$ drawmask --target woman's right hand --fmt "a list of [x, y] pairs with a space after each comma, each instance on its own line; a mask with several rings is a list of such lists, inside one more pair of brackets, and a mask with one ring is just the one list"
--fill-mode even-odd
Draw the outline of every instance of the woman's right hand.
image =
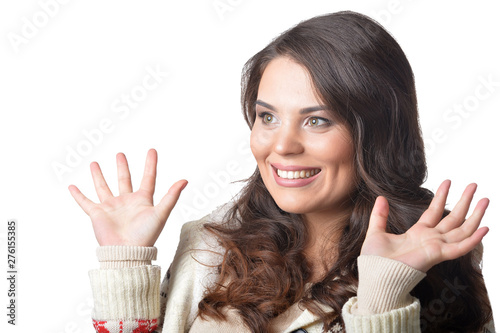
[[111, 192], [103, 176], [98, 163], [92, 162], [90, 166], [93, 180], [97, 194], [101, 203], [97, 204], [89, 199], [73, 184], [68, 187], [71, 194], [78, 204], [91, 219], [95, 235], [100, 246], [113, 245], [153, 246], [160, 234], [170, 213], [175, 205], [182, 191], [187, 184], [187, 180], [181, 180], [172, 185], [166, 194], [156, 206], [153, 205], [153, 196], [155, 188], [157, 157], [156, 150], [150, 149], [147, 155], [144, 173], [140, 187], [137, 191], [133, 192], [128, 164], [124, 154], [120, 153], [116, 155], [118, 173], [119, 195], [115, 197]]

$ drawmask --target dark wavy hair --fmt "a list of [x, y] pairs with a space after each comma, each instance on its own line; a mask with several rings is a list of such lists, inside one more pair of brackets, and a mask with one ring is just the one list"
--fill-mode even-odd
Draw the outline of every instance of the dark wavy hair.
[[[242, 106], [245, 119], [251, 129], [255, 120], [255, 103], [262, 74], [270, 61], [278, 57], [289, 57], [306, 68], [321, 99], [349, 129], [355, 152], [354, 163], [359, 181], [357, 188], [351, 199], [352, 212], [342, 226], [342, 238], [331, 246], [338, 254], [335, 261], [328, 263], [327, 274], [309, 287], [313, 266], [320, 264], [308, 261], [304, 254], [308, 231], [301, 216], [283, 211], [278, 207], [265, 186], [257, 168], [246, 184], [232, 209], [226, 217], [227, 223], [209, 223], [204, 226], [217, 236], [221, 244], [226, 250], [220, 268], [220, 282], [208, 291], [199, 305], [199, 315], [223, 320], [225, 316], [222, 310], [228, 306], [237, 310], [252, 332], [267, 332], [271, 320], [297, 302], [320, 317], [326, 326], [340, 318], [342, 306], [355, 292], [358, 281], [357, 259], [365, 237], [371, 211], [377, 196], [384, 196], [391, 206], [387, 226], [389, 232], [400, 234], [408, 230], [428, 207], [434, 194], [422, 186], [427, 174], [423, 140], [418, 120], [417, 103], [413, 72], [403, 51], [393, 37], [376, 22], [366, 16], [352, 12], [339, 12], [306, 20], [280, 35], [245, 64], [242, 76]], [[493, 316], [479, 265], [481, 257], [478, 249], [462, 257], [438, 264], [427, 272], [427, 276], [411, 292], [421, 303], [421, 329], [427, 332], [478, 332]], [[462, 286], [452, 302], [444, 302], [442, 294], [454, 284]], [[331, 307], [335, 312], [325, 312], [323, 305]]]

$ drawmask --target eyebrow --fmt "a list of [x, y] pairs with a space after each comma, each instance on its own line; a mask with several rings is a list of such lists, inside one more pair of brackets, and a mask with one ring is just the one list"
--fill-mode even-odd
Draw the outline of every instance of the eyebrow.
[[[300, 109], [299, 112], [301, 114], [305, 114], [317, 111], [324, 110], [328, 110], [328, 107], [325, 105], [317, 105], [319, 106], [308, 107]], [[256, 100], [255, 105], [260, 105], [269, 109], [273, 111], [276, 111], [276, 108], [273, 106], [261, 100]]]

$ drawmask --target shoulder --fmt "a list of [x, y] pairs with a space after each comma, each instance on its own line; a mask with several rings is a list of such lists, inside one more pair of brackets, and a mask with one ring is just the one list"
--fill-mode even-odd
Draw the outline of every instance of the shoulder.
[[218, 207], [209, 214], [198, 220], [187, 222], [182, 226], [180, 240], [194, 246], [196, 245], [204, 247], [201, 243], [206, 242], [213, 243], [216, 236], [209, 232], [205, 227], [206, 224], [220, 225], [221, 224], [231, 223], [229, 214], [234, 206], [235, 204], [232, 200]]
[[180, 259], [181, 257], [193, 259], [197, 264], [212, 265], [217, 265], [220, 261], [225, 251], [221, 246], [216, 235], [205, 228], [205, 224], [222, 224], [228, 222], [228, 214], [234, 206], [234, 202], [231, 201], [218, 207], [209, 214], [200, 219], [188, 222], [183, 225], [181, 231], [179, 243], [176, 256]]
[[166, 301], [165, 305], [165, 318], [164, 331], [170, 329], [177, 332], [178, 320], [184, 321], [185, 327], [190, 327], [198, 312], [198, 305], [206, 291], [218, 281], [219, 273], [217, 267], [221, 263], [225, 251], [219, 243], [216, 236], [203, 226], [208, 223], [223, 223], [225, 214], [234, 206], [231, 202], [219, 207], [211, 213], [200, 219], [185, 223], [182, 228], [179, 242], [175, 256], [162, 283], [162, 294]]
[[227, 222], [229, 217], [228, 212], [229, 214], [236, 204], [233, 200], [226, 203], [219, 206], [215, 209], [209, 214], [205, 216], [200, 219], [185, 223], [184, 226], [188, 229], [195, 225], [210, 223], [218, 224]]

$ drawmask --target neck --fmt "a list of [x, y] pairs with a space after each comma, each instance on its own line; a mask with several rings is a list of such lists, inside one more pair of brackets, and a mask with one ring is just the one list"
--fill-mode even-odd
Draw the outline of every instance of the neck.
[[338, 251], [337, 247], [351, 212], [351, 209], [340, 212], [332, 217], [332, 214], [322, 214], [318, 213], [306, 214], [303, 216], [308, 232], [308, 239], [306, 247], [304, 251], [306, 257], [312, 266], [312, 282], [320, 280], [328, 271], [337, 260]]

